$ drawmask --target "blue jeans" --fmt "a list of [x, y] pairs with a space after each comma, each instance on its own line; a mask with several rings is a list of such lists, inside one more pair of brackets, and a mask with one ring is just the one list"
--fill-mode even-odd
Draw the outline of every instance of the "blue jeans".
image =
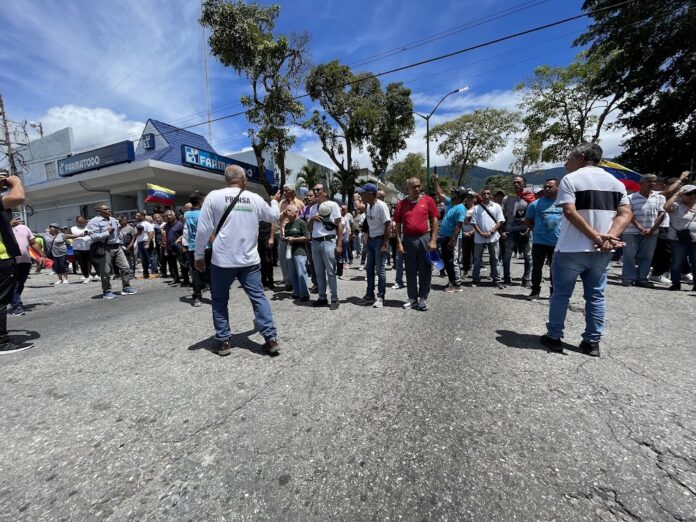
[[691, 267], [692, 273], [696, 272], [696, 242], [686, 243], [679, 242], [678, 240], [670, 240], [672, 251], [671, 274], [672, 285], [679, 285], [681, 280], [682, 270], [684, 266], [684, 260], [688, 257]]
[[224, 268], [211, 264], [211, 292], [213, 321], [215, 330], [215, 336], [218, 341], [227, 341], [231, 336], [228, 307], [229, 291], [235, 279], [238, 280], [251, 302], [255, 318], [256, 327], [265, 340], [275, 339], [277, 335], [273, 320], [270, 304], [264, 292], [261, 276], [260, 265], [254, 265], [246, 267]]
[[624, 234], [623, 239], [626, 244], [623, 250], [622, 280], [625, 282], [643, 282], [647, 281], [657, 241], [657, 235], [645, 236], [638, 234]]
[[336, 272], [336, 239], [332, 240], [322, 241], [312, 240], [311, 246], [313, 262], [318, 286], [318, 298], [322, 300], [327, 300], [327, 280], [331, 295], [331, 302], [337, 302], [338, 298]]
[[150, 259], [150, 253], [147, 248], [147, 242], [143, 242], [137, 243], [138, 256], [139, 256], [141, 262], [143, 273], [143, 277], [148, 278], [150, 273], [151, 266]]
[[480, 282], [480, 273], [484, 248], [487, 248], [489, 253], [491, 269], [491, 277], [494, 283], [498, 283], [499, 279], [498, 264], [499, 248], [498, 241], [490, 243], [474, 243], [474, 266], [472, 276], [472, 282], [476, 283]]
[[386, 276], [385, 265], [388, 252], [382, 255], [380, 251], [383, 243], [383, 237], [369, 238], [367, 242], [367, 255], [365, 269], [366, 269], [367, 289], [366, 296], [372, 299], [375, 295], [375, 285], [374, 280], [376, 269], [378, 280], [377, 296], [384, 299], [386, 291]]
[[531, 245], [529, 233], [523, 234], [518, 231], [513, 231], [508, 233], [503, 254], [503, 278], [506, 283], [511, 282], [511, 273], [510, 269], [512, 253], [516, 246], [523, 251], [524, 257], [524, 271], [522, 279], [523, 282], [529, 282], [531, 278], [532, 262]]
[[612, 252], [555, 252], [552, 263], [553, 292], [550, 299], [549, 320], [547, 324], [547, 335], [555, 340], [563, 337], [565, 320], [569, 304], [578, 276], [582, 279], [584, 290], [586, 327], [581, 339], [590, 342], [599, 342], [604, 330], [606, 305], [604, 293], [607, 285], [607, 275], [612, 257]]
[[309, 297], [309, 280], [306, 268], [307, 257], [304, 255], [293, 255], [292, 257], [287, 263], [289, 275], [293, 289], [293, 297]]

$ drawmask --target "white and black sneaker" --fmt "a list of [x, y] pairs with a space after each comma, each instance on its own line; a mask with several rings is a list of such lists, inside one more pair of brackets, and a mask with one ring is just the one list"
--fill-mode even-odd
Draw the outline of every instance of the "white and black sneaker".
[[0, 355], [16, 353], [32, 348], [35, 344], [28, 342], [18, 344], [10, 340], [0, 346]]
[[426, 311], [428, 308], [426, 299], [422, 298], [420, 298], [416, 307], [417, 310], [420, 311]]
[[378, 297], [375, 301], [372, 306], [374, 308], [382, 308], [383, 306], [383, 298]]
[[415, 308], [417, 304], [417, 301], [414, 299], [410, 299], [402, 305], [402, 308], [405, 309]]

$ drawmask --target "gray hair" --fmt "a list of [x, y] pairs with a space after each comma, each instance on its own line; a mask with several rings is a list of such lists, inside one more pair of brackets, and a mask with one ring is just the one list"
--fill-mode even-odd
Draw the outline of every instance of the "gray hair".
[[571, 151], [570, 155], [583, 160], [592, 165], [597, 165], [602, 160], [603, 150], [598, 144], [585, 142], [575, 146]]
[[241, 167], [237, 165], [229, 165], [225, 170], [224, 174], [225, 180], [227, 184], [236, 183], [244, 181], [247, 179], [245, 170]]

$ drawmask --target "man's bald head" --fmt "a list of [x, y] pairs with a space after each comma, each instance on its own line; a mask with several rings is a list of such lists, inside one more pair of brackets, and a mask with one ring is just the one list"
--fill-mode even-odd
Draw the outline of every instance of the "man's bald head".
[[246, 182], [246, 174], [245, 170], [241, 167], [237, 165], [229, 165], [225, 170], [224, 175], [227, 185], [232, 185], [243, 186]]

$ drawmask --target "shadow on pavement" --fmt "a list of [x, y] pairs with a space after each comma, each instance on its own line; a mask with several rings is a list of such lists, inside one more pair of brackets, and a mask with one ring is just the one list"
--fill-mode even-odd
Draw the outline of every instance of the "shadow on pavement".
[[35, 331], [25, 330], [16, 330], [12, 329], [10, 332], [10, 336], [12, 340], [18, 344], [23, 344], [40, 338], [41, 337], [39, 333]]
[[[548, 349], [539, 342], [540, 335], [526, 334], [505, 330], [496, 330], [497, 335], [496, 340], [507, 347], [519, 349], [534, 349], [542, 351], [548, 351]], [[562, 347], [566, 350], [581, 353], [583, 352], [577, 347], [564, 342]]]
[[[526, 301], [528, 296], [527, 295], [519, 294], [510, 294], [496, 293], [495, 296], [517, 300], [524, 301]], [[542, 301], [543, 300], [548, 301], [548, 298], [541, 298], [538, 300]]]
[[[180, 302], [191, 305], [193, 304], [193, 297], [191, 296], [183, 296], [179, 298]], [[199, 299], [202, 303], [210, 305], [212, 304], [212, 301], [208, 298], [203, 297]]]
[[[232, 349], [244, 349], [256, 354], [268, 357], [274, 357], [279, 354], [271, 354], [266, 351], [262, 345], [249, 339], [249, 335], [255, 334], [256, 329], [237, 334], [232, 334], [229, 340]], [[188, 351], [205, 350], [214, 353], [213, 349], [216, 345], [217, 341], [213, 335], [208, 338], [198, 342], [188, 347]]]

